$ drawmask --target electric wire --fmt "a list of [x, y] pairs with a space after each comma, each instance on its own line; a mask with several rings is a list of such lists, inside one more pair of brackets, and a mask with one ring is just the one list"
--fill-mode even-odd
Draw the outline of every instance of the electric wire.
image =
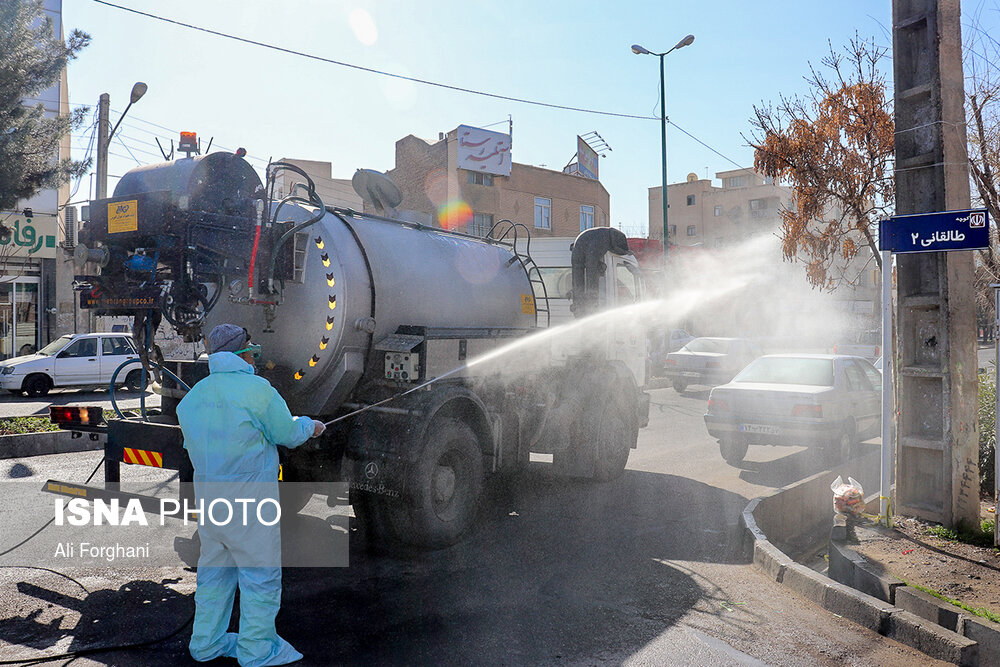
[[187, 23], [102, 0], [93, 0], [95, 3], [167, 23], [231, 40], [253, 45], [284, 53], [339, 66], [406, 81], [486, 97], [548, 108], [606, 116], [647, 120], [661, 120], [656, 117], [599, 110], [549, 103], [499, 94], [412, 77], [354, 64], [243, 37]]

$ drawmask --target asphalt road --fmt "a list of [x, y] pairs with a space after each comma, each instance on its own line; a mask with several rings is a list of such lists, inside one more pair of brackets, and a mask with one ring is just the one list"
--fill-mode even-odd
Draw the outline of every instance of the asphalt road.
[[[314, 500], [309, 507], [317, 541], [346, 525], [351, 535], [350, 568], [286, 568], [278, 631], [305, 655], [304, 665], [356, 664], [655, 665], [899, 665], [932, 664], [925, 656], [816, 607], [766, 579], [741, 554], [738, 515], [749, 499], [824, 469], [819, 451], [752, 447], [742, 470], [726, 466], [701, 422], [708, 391], [675, 392], [654, 390], [651, 426], [643, 431], [623, 478], [604, 485], [554, 478], [543, 461], [509, 484], [489, 487], [476, 531], [463, 543], [441, 551], [400, 556], [369, 545], [356, 521]], [[38, 569], [0, 568], [0, 661], [157, 639], [182, 626], [173, 637], [144, 649], [87, 654], [73, 665], [193, 665], [185, 650], [191, 627], [182, 627], [193, 608], [194, 573], [186, 569], [62, 569], [72, 579]], [[0, 462], [0, 473], [39, 480], [54, 475], [67, 480], [84, 480], [101, 458], [96, 452]], [[14, 512], [1, 510], [0, 553], [28, 535], [52, 513], [44, 508]]]
[[[109, 392], [105, 390], [79, 389], [53, 389], [47, 396], [32, 398], [16, 396], [6, 392], [0, 392], [0, 418], [24, 416], [47, 416], [49, 405], [75, 405], [98, 406], [110, 410], [112, 406]], [[140, 405], [140, 394], [134, 391], [117, 390], [115, 400], [121, 409], [138, 409]], [[145, 393], [147, 407], [160, 406], [160, 397], [148, 389]]]

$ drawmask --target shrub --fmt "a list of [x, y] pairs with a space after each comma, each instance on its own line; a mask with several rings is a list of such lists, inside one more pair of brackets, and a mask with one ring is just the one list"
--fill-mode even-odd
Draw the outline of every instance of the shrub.
[[995, 422], [996, 400], [997, 396], [995, 380], [996, 374], [996, 363], [994, 360], [988, 370], [979, 374], [978, 379], [978, 417], [979, 439], [979, 460], [980, 480], [983, 489], [991, 493], [994, 486], [994, 460], [996, 440]]

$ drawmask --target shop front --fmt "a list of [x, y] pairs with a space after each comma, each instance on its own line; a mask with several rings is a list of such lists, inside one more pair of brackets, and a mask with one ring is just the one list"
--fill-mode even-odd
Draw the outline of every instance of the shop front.
[[42, 326], [44, 310], [41, 306], [44, 302], [42, 274], [44, 264], [54, 264], [42, 260], [55, 258], [58, 223], [55, 215], [23, 215], [31, 210], [7, 213], [1, 216], [0, 243], [0, 360], [35, 352], [44, 343]]

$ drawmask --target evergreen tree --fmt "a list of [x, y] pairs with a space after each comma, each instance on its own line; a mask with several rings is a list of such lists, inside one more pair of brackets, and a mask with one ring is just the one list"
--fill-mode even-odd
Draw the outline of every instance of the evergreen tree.
[[63, 69], [90, 41], [89, 35], [74, 29], [65, 44], [54, 36], [52, 20], [44, 13], [42, 0], [3, 0], [0, 4], [0, 210], [10, 210], [21, 200], [29, 198], [40, 190], [57, 187], [72, 178], [82, 176], [89, 169], [90, 161], [57, 160], [60, 138], [82, 123], [88, 111], [85, 107], [76, 109], [70, 116], [46, 117], [42, 103], [30, 105], [31, 101], [59, 80]]

